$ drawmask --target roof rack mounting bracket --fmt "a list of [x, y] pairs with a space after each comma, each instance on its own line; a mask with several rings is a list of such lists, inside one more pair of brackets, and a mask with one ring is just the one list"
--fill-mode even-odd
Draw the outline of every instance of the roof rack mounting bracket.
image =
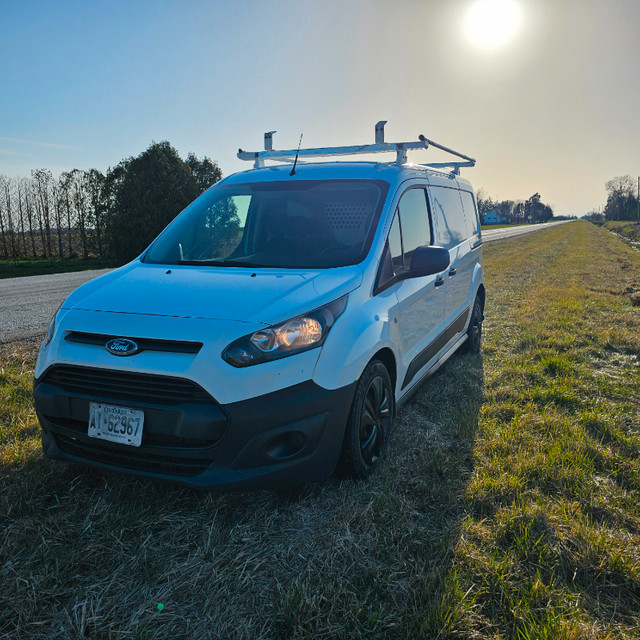
[[275, 131], [268, 131], [270, 132], [265, 132], [264, 137], [264, 145], [265, 151], [272, 151], [273, 149], [273, 134], [277, 133]]
[[404, 143], [398, 143], [396, 146], [397, 155], [396, 160], [396, 165], [402, 165], [407, 163], [407, 151], [403, 144]]
[[432, 168], [451, 168], [454, 175], [458, 175], [461, 167], [470, 167], [475, 166], [475, 159], [433, 141], [420, 134], [417, 140], [406, 142], [385, 142], [384, 127], [387, 121], [379, 121], [375, 126], [375, 142], [371, 144], [336, 147], [306, 148], [283, 150], [273, 150], [273, 135], [276, 131], [264, 132], [264, 151], [250, 152], [239, 149], [237, 156], [240, 160], [254, 161], [254, 168], [264, 168], [266, 159], [283, 162], [293, 162], [294, 157], [304, 158], [315, 157], [349, 156], [387, 152], [396, 152], [396, 164], [400, 166], [407, 163], [407, 151], [421, 149], [425, 150], [432, 146], [463, 160], [450, 162], [432, 163], [421, 165]]

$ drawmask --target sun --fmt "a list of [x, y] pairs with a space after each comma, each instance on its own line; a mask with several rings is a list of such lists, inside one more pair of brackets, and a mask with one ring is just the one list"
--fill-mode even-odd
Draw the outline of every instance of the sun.
[[464, 28], [465, 34], [470, 43], [480, 49], [489, 51], [502, 48], [514, 40], [520, 29], [522, 18], [521, 6], [514, 0], [475, 0], [469, 9], [465, 19]]

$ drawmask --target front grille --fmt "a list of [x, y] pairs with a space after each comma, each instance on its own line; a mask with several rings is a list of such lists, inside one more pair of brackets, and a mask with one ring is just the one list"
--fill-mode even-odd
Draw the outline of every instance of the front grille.
[[198, 457], [170, 456], [162, 452], [143, 451], [132, 447], [130, 452], [98, 441], [86, 443], [78, 439], [57, 433], [52, 433], [57, 445], [62, 452], [87, 460], [132, 470], [179, 476], [192, 477], [201, 473], [210, 466], [212, 459], [208, 457]]
[[[203, 346], [202, 342], [133, 337], [132, 339], [137, 343], [140, 352], [145, 350], [152, 351], [168, 352], [190, 354], [197, 354]], [[123, 337], [111, 335], [76, 331], [67, 331], [65, 335], [66, 341], [105, 347], [106, 343], [111, 339]]]
[[215, 400], [197, 384], [189, 380], [150, 374], [67, 365], [55, 365], [43, 377], [42, 382], [62, 387], [68, 393], [90, 396], [96, 398], [131, 400], [142, 402], [151, 402], [164, 405], [174, 405], [187, 402], [206, 404], [215, 404]]

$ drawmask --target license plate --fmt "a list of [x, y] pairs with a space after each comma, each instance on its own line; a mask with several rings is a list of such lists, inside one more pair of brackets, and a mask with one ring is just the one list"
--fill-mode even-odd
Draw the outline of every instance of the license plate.
[[141, 443], [144, 418], [144, 412], [141, 410], [118, 406], [90, 402], [88, 436], [126, 445], [139, 447]]

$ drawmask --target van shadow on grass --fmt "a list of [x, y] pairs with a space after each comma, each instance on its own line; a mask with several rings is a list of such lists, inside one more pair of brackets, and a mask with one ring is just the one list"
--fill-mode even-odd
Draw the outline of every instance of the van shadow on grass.
[[369, 481], [359, 482], [337, 478], [277, 491], [206, 493], [91, 468], [36, 458], [5, 473], [2, 508], [7, 515], [0, 523], [0, 562], [5, 569], [0, 580], [0, 632], [24, 638], [316, 638], [327, 637], [407, 638], [434, 637], [445, 627], [448, 616], [443, 598], [463, 514], [463, 497], [472, 467], [472, 452], [483, 393], [483, 366], [481, 356], [455, 356], [419, 390], [398, 415], [387, 460]]

